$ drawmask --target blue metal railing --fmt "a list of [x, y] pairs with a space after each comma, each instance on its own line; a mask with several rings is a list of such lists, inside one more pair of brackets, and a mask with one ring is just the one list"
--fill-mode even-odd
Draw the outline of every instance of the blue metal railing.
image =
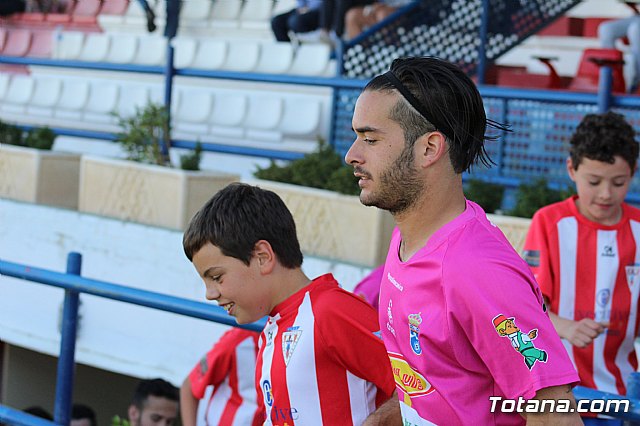
[[223, 324], [258, 331], [264, 328], [264, 320], [254, 323], [240, 326], [220, 307], [205, 303], [92, 279], [80, 277], [82, 259], [80, 253], [70, 252], [67, 259], [67, 272], [63, 273], [0, 260], [0, 275], [12, 277], [61, 288], [65, 290], [64, 306], [61, 333], [60, 355], [58, 361], [54, 414], [54, 422], [50, 422], [6, 406], [0, 405], [0, 423], [4, 422], [13, 425], [38, 426], [69, 425], [74, 376], [75, 348], [78, 317], [79, 294], [83, 293], [114, 300]]

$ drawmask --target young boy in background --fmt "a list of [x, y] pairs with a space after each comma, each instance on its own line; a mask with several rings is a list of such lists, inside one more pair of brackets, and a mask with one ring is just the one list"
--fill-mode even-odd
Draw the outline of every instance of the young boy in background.
[[561, 202], [544, 207], [534, 215], [524, 247], [524, 256], [534, 273], [548, 305], [551, 319], [577, 369], [583, 386], [622, 395], [626, 393], [625, 382], [630, 373], [637, 370], [638, 365], [633, 343], [638, 331], [637, 311], [640, 282], [640, 211], [624, 202], [635, 170], [639, 150], [634, 131], [621, 114], [610, 112], [603, 114], [590, 114], [585, 116], [572, 137], [567, 169], [571, 180], [575, 182], [577, 194]]
[[362, 299], [340, 288], [330, 273], [311, 280], [301, 270], [303, 258], [297, 237], [295, 223], [285, 204], [275, 193], [249, 185], [236, 183], [228, 186], [214, 195], [194, 217], [186, 230], [183, 241], [185, 253], [205, 283], [207, 300], [215, 300], [240, 324], [250, 323], [268, 315], [268, 321], [261, 335], [256, 370], [256, 387], [263, 421], [267, 424], [328, 424], [359, 425], [379, 406], [391, 398], [395, 387], [386, 351], [380, 338], [376, 312]]

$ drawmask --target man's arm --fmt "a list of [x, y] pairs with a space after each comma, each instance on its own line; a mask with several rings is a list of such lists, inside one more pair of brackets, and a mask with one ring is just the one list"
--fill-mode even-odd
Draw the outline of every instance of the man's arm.
[[[570, 400], [570, 405], [574, 412], [570, 413], [559, 413], [546, 411], [539, 413], [522, 413], [526, 418], [526, 422], [527, 426], [547, 425], [567, 426], [582, 425], [583, 423], [578, 413], [575, 412], [576, 404], [570, 385], [562, 385], [544, 388], [537, 391], [534, 400]], [[539, 405], [548, 410], [548, 406], [544, 404]]]
[[182, 422], [183, 426], [195, 426], [196, 422], [198, 402], [199, 402], [193, 395], [190, 381], [188, 376], [184, 381], [180, 389], [180, 409]]
[[396, 390], [395, 390], [390, 399], [384, 403], [366, 419], [362, 426], [402, 426], [402, 420], [399, 403]]

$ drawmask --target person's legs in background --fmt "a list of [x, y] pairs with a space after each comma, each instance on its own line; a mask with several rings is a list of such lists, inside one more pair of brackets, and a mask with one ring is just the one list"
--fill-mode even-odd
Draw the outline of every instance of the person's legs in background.
[[633, 57], [633, 77], [628, 91], [634, 93], [638, 88], [640, 83], [640, 16], [635, 16], [628, 28], [627, 35], [629, 41], [631, 53]]
[[291, 41], [288, 34], [289, 28], [289, 22], [290, 18], [296, 14], [296, 10], [292, 9], [291, 11], [278, 15], [274, 16], [271, 20], [271, 25], [272, 31], [277, 41], [282, 42], [287, 42]]

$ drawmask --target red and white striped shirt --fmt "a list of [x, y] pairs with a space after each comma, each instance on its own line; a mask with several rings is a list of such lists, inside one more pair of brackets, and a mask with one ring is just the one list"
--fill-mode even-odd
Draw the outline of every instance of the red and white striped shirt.
[[622, 203], [622, 217], [618, 224], [606, 226], [589, 220], [578, 212], [575, 196], [563, 201], [543, 208], [534, 215], [524, 248], [523, 256], [532, 269], [543, 293], [550, 301], [550, 309], [559, 316], [576, 321], [586, 318], [611, 322], [606, 331], [585, 348], [574, 347], [568, 341], [562, 340], [579, 373], [581, 385], [607, 392], [625, 394], [625, 382], [631, 372], [636, 371], [638, 365], [633, 343], [638, 331], [638, 302], [640, 283], [640, 210]]
[[391, 397], [395, 386], [385, 347], [379, 337], [379, 327], [375, 310], [360, 298], [340, 288], [331, 273], [318, 278], [274, 308], [260, 338], [260, 347], [256, 370], [256, 387], [265, 425], [359, 425], [381, 404]]
[[258, 333], [238, 328], [233, 328], [225, 333], [191, 372], [189, 378], [194, 397], [201, 400], [198, 406], [197, 425], [242, 426], [259, 425], [255, 388], [254, 384], [256, 356], [258, 349]]

